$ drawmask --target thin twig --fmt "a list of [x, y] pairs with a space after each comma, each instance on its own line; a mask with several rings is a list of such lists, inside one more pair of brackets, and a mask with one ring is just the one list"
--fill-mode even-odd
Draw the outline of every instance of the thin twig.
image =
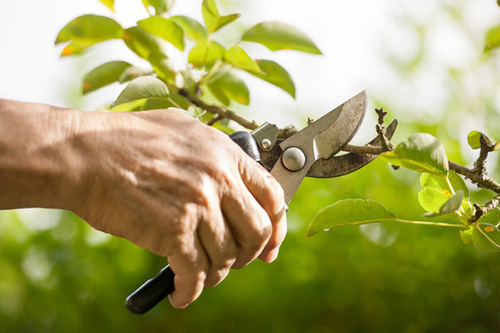
[[394, 147], [393, 146], [393, 145], [389, 140], [386, 135], [385, 120], [385, 116], [387, 115], [387, 111], [386, 113], [383, 108], [379, 108], [381, 109], [375, 109], [375, 110], [378, 115], [378, 123], [376, 126], [376, 130], [379, 137], [381, 141], [381, 144], [384, 149], [384, 151], [392, 151]]
[[212, 126], [219, 121], [225, 118], [223, 118], [223, 117], [219, 115], [215, 115], [211, 120], [207, 122], [208, 127], [209, 126]]
[[486, 160], [488, 156], [488, 154], [494, 150], [494, 146], [485, 136], [481, 134], [480, 139], [480, 154], [477, 160], [474, 165], [474, 172], [479, 175], [484, 174], [486, 174]]
[[493, 210], [499, 205], [500, 201], [500, 195], [498, 195], [488, 202], [482, 207], [477, 204], [474, 204], [475, 211], [475, 215], [469, 220], [469, 223], [473, 223], [477, 221], [485, 214]]
[[298, 130], [295, 126], [291, 125], [289, 125], [279, 130], [278, 137], [278, 138], [285, 139], [286, 139], [291, 136], [298, 132]]
[[218, 106], [214, 105], [210, 105], [201, 100], [200, 98], [193, 96], [184, 90], [180, 90], [179, 93], [185, 97], [190, 100], [190, 102], [199, 107], [207, 111], [220, 117], [234, 121], [240, 125], [248, 129], [252, 130], [256, 129], [259, 125], [254, 121], [250, 121], [238, 115], [233, 111], [225, 107]]
[[448, 160], [449, 164], [449, 168], [454, 171], [464, 176], [469, 179], [472, 183], [476, 184], [478, 187], [488, 189], [500, 195], [500, 184], [493, 179], [489, 177], [484, 174], [478, 174], [472, 170], [468, 168]]
[[389, 151], [384, 148], [385, 147], [379, 146], [369, 146], [371, 145], [359, 146], [355, 145], [347, 144], [342, 150], [346, 152], [356, 153], [359, 154], [367, 154], [378, 155], [384, 152]]

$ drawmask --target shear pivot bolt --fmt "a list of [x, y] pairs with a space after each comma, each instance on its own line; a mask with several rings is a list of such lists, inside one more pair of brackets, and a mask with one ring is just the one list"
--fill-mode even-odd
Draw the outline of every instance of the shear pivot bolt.
[[262, 149], [266, 151], [270, 150], [272, 147], [272, 143], [270, 139], [266, 138], [262, 140], [260, 144], [261, 144]]
[[282, 162], [286, 169], [290, 170], [291, 171], [298, 171], [303, 168], [306, 162], [306, 158], [305, 155], [299, 148], [295, 147], [288, 147], [284, 152], [282, 158]]

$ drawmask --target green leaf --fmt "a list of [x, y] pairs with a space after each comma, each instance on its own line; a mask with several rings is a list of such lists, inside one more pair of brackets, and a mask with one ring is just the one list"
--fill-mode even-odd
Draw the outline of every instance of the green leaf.
[[79, 53], [83, 50], [95, 44], [103, 41], [122, 37], [124, 30], [117, 22], [110, 18], [102, 16], [88, 14], [76, 18], [62, 28], [57, 37], [55, 43], [57, 44], [65, 42], [70, 42], [70, 44], [63, 49], [61, 56], [66, 56]]
[[153, 16], [146, 19], [141, 20], [136, 23], [146, 31], [163, 39], [170, 43], [178, 49], [182, 51], [184, 50], [184, 31], [178, 24], [171, 20], [166, 18], [157, 16]]
[[61, 57], [75, 55], [75, 54], [79, 54], [84, 50], [89, 47], [97, 43], [93, 41], [73, 41], [64, 47], [60, 55]]
[[225, 62], [229, 63], [235, 67], [242, 69], [251, 73], [261, 73], [261, 70], [258, 64], [239, 46], [235, 45], [225, 52], [224, 58]]
[[224, 16], [221, 16], [217, 8], [216, 4], [214, 0], [203, 0], [202, 7], [202, 13], [205, 25], [209, 33], [213, 33], [226, 25], [234, 21], [242, 15], [239, 14], [232, 14]]
[[175, 2], [175, 0], [142, 0], [143, 4], [148, 12], [148, 13], [152, 14], [150, 12], [150, 7], [152, 7], [155, 11], [155, 15], [159, 15], [163, 13], [168, 12], [173, 6]]
[[480, 149], [481, 147], [481, 137], [483, 137], [484, 141], [485, 139], [487, 143], [492, 144], [491, 141], [486, 135], [479, 131], [472, 131], [468, 134], [467, 139], [467, 141], [469, 145], [470, 145], [472, 149]]
[[261, 73], [250, 72], [255, 76], [276, 86], [282, 89], [295, 98], [296, 91], [295, 86], [293, 80], [288, 72], [281, 66], [277, 63], [273, 61], [269, 60], [256, 60], [256, 62], [259, 66], [261, 70]]
[[453, 171], [449, 171], [448, 177], [429, 173], [421, 173], [420, 182], [424, 190], [421, 190], [418, 194], [418, 200], [422, 207], [428, 212], [438, 212], [453, 195], [452, 191], [463, 191], [464, 196], [461, 207], [463, 208], [463, 213], [470, 218], [473, 214], [472, 206], [468, 200], [469, 194], [468, 189], [463, 179], [458, 174]]
[[188, 62], [197, 67], [202, 67], [206, 65], [210, 65], [214, 64], [217, 60], [222, 60], [226, 51], [223, 46], [218, 43], [214, 41], [203, 41], [196, 44], [191, 50], [188, 56]]
[[351, 199], [345, 199], [337, 202], [319, 211], [313, 219], [308, 227], [307, 236], [310, 237], [324, 230], [350, 225], [357, 225], [380, 222], [391, 221], [396, 221], [397, 219], [393, 213], [389, 211], [379, 203], [373, 200]]
[[468, 197], [469, 193], [465, 182], [460, 175], [453, 171], [449, 171], [448, 176], [448, 180], [444, 176], [428, 173], [422, 173], [420, 180], [421, 186], [425, 188], [432, 189], [436, 190], [446, 195], [448, 198], [452, 196], [452, 189], [450, 189], [450, 184], [455, 191], [462, 190], [464, 193], [464, 197]]
[[228, 106], [231, 99], [239, 103], [244, 105], [248, 105], [250, 100], [249, 94], [249, 90], [245, 82], [235, 75], [230, 72], [226, 72], [219, 76], [215, 79], [210, 81], [207, 85], [210, 90], [214, 96], [218, 98], [224, 105]]
[[500, 252], [500, 230], [496, 226], [486, 223], [476, 223], [473, 230], [472, 239], [475, 246], [480, 250], [487, 253], [495, 253]]
[[172, 61], [162, 53], [156, 52], [152, 52], [149, 57], [148, 60], [153, 67], [155, 72], [157, 73], [159, 77], [166, 81], [171, 82], [173, 85], [175, 82], [175, 77], [176, 73], [173, 66]]
[[102, 3], [112, 11], [114, 12], [114, 0], [98, 0]]
[[472, 225], [469, 229], [464, 230], [460, 230], [460, 237], [464, 244], [467, 245], [471, 243], [472, 241], [473, 229]]
[[130, 66], [123, 71], [119, 78], [119, 82], [122, 83], [127, 82], [139, 77], [150, 75], [154, 74], [154, 73], [150, 68], [146, 68], [135, 66]]
[[186, 110], [193, 105], [187, 98], [179, 94], [172, 92], [170, 93], [169, 94], [169, 99], [174, 105], [174, 107], [179, 108]]
[[292, 26], [284, 23], [276, 22], [264, 22], [256, 25], [251, 28], [242, 36], [242, 40], [259, 43], [265, 46], [272, 51], [281, 50], [295, 50], [315, 54], [321, 54], [321, 52], [315, 44], [306, 34]]
[[399, 143], [393, 151], [384, 153], [380, 155], [385, 161], [394, 165], [400, 166], [421, 172], [428, 172], [443, 175], [447, 175], [449, 167], [446, 153], [442, 145], [436, 138], [429, 134], [423, 133], [418, 133], [409, 137], [407, 141]]
[[482, 134], [480, 131], [472, 131], [468, 134], [467, 139], [467, 141], [471, 148], [474, 149], [479, 149], [481, 146], [480, 142], [480, 138]]
[[135, 53], [142, 58], [147, 60], [151, 54], [155, 52], [160, 53], [162, 52], [162, 48], [157, 38], [147, 32], [139, 26], [136, 26], [126, 29], [123, 35], [123, 39], [126, 45]]
[[483, 52], [488, 52], [499, 47], [500, 45], [500, 26], [499, 26], [492, 28], [487, 32], [485, 44]]
[[119, 105], [110, 105], [110, 110], [114, 112], [124, 112], [137, 111], [141, 111], [143, 107], [143, 106], [147, 101], [147, 99], [138, 99], [127, 103], [123, 103]]
[[445, 202], [439, 209], [439, 211], [431, 212], [424, 214], [424, 216], [430, 217], [446, 215], [451, 214], [456, 214], [459, 210], [461, 207], [464, 196], [464, 194], [462, 190], [458, 190], [455, 195], [454, 195]]
[[487, 223], [497, 225], [500, 223], [500, 208], [498, 207], [496, 207], [496, 208], [489, 212], [485, 214], [481, 217], [479, 221], [482, 223]]
[[103, 64], [95, 68], [86, 74], [83, 78], [82, 89], [82, 93], [85, 94], [92, 92], [110, 84], [118, 81], [123, 72], [132, 65], [127, 62], [123, 61], [112, 61]]
[[142, 110], [154, 110], [167, 109], [173, 107], [175, 107], [173, 103], [167, 99], [148, 99], [144, 104], [141, 109]]
[[418, 199], [421, 206], [428, 212], [436, 212], [447, 202], [450, 197], [440, 191], [435, 190], [426, 188], [422, 190], [418, 193]]
[[168, 97], [162, 98], [148, 99], [144, 105], [142, 106], [142, 110], [151, 110], [172, 108], [178, 108], [186, 110], [192, 106], [191, 102], [184, 97], [178, 94], [174, 93], [169, 93]]
[[183, 29], [185, 33], [187, 38], [194, 41], [199, 41], [207, 39], [207, 32], [204, 26], [194, 19], [186, 16], [182, 16], [172, 16], [170, 19], [175, 22]]
[[114, 107], [121, 104], [130, 102], [141, 99], [160, 98], [168, 97], [168, 89], [166, 85], [160, 80], [156, 78], [144, 76], [145, 77], [140, 77], [131, 81], [118, 97], [116, 101], [111, 105]]

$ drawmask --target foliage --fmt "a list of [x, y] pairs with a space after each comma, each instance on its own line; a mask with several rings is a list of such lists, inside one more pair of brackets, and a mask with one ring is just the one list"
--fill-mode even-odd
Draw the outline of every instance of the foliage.
[[[472, 241], [478, 249], [489, 253], [500, 252], [500, 239], [497, 235], [497, 228], [500, 224], [498, 200], [494, 199], [492, 207], [479, 216], [476, 215], [476, 210], [481, 208], [469, 201], [468, 189], [462, 178], [454, 172], [449, 170], [448, 160], [444, 148], [438, 140], [429, 134], [418, 133], [411, 136], [407, 140], [397, 145], [395, 149], [386, 152], [381, 155], [383, 159], [394, 165], [421, 172], [420, 182], [423, 188], [418, 194], [418, 199], [421, 205], [427, 212], [423, 217], [434, 217], [438, 216], [452, 218], [458, 224], [450, 224], [441, 222], [419, 221], [411, 221], [400, 219], [377, 202], [352, 199], [337, 202], [318, 212], [309, 225], [308, 236], [312, 236], [321, 231], [348, 225], [360, 225], [370, 223], [392, 221], [405, 223], [462, 228], [460, 236], [466, 245]], [[485, 135], [477, 131], [473, 131], [468, 136], [468, 141], [472, 149], [483, 148], [485, 144], [491, 147], [491, 151], [496, 150], [498, 143], [494, 146]], [[479, 171], [480, 177], [486, 177], [483, 173]], [[484, 144], [479, 143], [481, 137]]]
[[[130, 82], [114, 102], [110, 104], [111, 110], [120, 105], [119, 111], [134, 111], [151, 109], [163, 105], [173, 106], [184, 109], [194, 115], [200, 114], [194, 98], [210, 101], [214, 98], [220, 105], [227, 106], [234, 102], [248, 106], [250, 99], [250, 92], [244, 80], [238, 75], [238, 71], [246, 72], [278, 87], [295, 98], [295, 86], [289, 73], [280, 65], [272, 60], [251, 58], [240, 42], [252, 42], [261, 44], [274, 51], [287, 49], [316, 54], [321, 53], [312, 40], [302, 32], [290, 25], [278, 22], [262, 22], [250, 28], [241, 34], [240, 41], [230, 47], [226, 48], [216, 40], [216, 33], [239, 18], [240, 14], [221, 15], [215, 0], [204, 0], [202, 6], [203, 24], [190, 17], [170, 14], [174, 1], [143, 1], [151, 16], [137, 22], [137, 26], [124, 28], [117, 22], [109, 17], [93, 15], [84, 15], [73, 20], [60, 31], [55, 43], [70, 42], [63, 50], [61, 56], [68, 56], [82, 53], [85, 49], [98, 43], [117, 38], [122, 40], [137, 55], [149, 62], [152, 68], [140, 68], [121, 61], [114, 61], [103, 64], [88, 73], [84, 78], [81, 91], [86, 94], [104, 87], [115, 82]], [[180, 67], [173, 66], [171, 59], [181, 57], [184, 64]], [[105, 5], [113, 10], [113, 2], [104, 1]], [[171, 50], [163, 44], [169, 44], [175, 48]], [[183, 103], [175, 103], [179, 99]], [[154, 9], [153, 15], [150, 8]]]

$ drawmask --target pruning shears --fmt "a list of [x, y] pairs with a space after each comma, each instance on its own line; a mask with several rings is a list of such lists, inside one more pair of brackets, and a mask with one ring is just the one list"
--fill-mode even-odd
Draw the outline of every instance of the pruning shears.
[[[230, 136], [245, 152], [262, 165], [276, 178], [283, 188], [287, 206], [297, 190], [304, 177], [327, 178], [337, 177], [351, 173], [363, 167], [375, 159], [378, 155], [368, 154], [350, 153], [338, 156], [335, 155], [349, 143], [359, 129], [365, 114], [367, 101], [366, 92], [363, 91], [336, 108], [329, 112], [300, 131], [285, 139], [278, 138], [279, 130], [276, 125], [266, 123], [252, 132], [236, 132]], [[136, 314], [142, 314], [148, 311], [174, 290], [174, 273], [167, 264], [157, 276], [147, 281], [128, 297], [126, 301], [127, 309]], [[396, 119], [386, 128], [386, 135], [390, 140], [398, 124]], [[379, 137], [371, 141], [367, 145], [381, 145]]]

